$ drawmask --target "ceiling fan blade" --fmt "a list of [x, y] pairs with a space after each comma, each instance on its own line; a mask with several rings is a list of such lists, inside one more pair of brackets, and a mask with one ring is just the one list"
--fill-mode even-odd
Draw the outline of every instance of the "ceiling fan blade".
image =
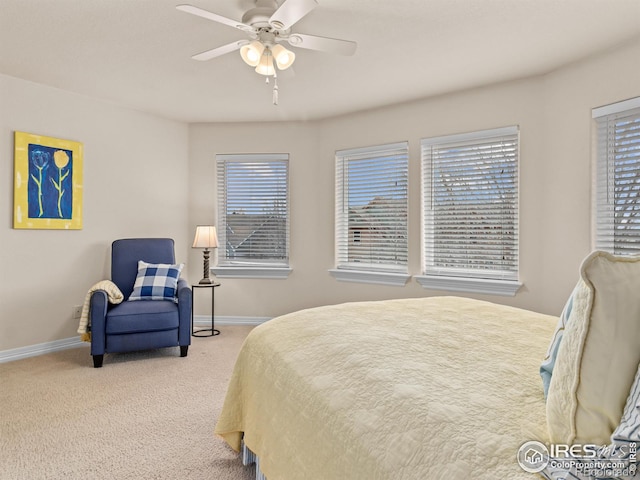
[[194, 15], [214, 21], [220, 23], [245, 31], [251, 31], [254, 29], [252, 27], [243, 23], [202, 9], [188, 4], [184, 4], [182, 5], [177, 5], [175, 9]]
[[288, 29], [318, 6], [317, 0], [286, 0], [273, 14], [269, 20], [270, 25], [275, 28], [281, 30], [286, 30]]
[[204, 61], [212, 59], [240, 49], [244, 45], [248, 43], [248, 41], [243, 40], [241, 41], [237, 41], [226, 45], [202, 52], [198, 54], [192, 56], [191, 58], [195, 60]]
[[357, 43], [352, 41], [331, 38], [304, 34], [300, 34], [296, 33], [289, 36], [287, 40], [289, 44], [295, 47], [332, 53], [348, 56], [355, 54]]

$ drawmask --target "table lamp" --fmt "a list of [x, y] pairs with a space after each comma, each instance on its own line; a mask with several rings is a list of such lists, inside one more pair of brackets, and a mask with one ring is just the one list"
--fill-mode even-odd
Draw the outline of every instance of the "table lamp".
[[214, 283], [210, 278], [210, 271], [209, 262], [210, 248], [217, 248], [218, 244], [216, 230], [215, 226], [209, 226], [197, 225], [196, 232], [192, 248], [204, 248], [203, 254], [204, 258], [204, 267], [203, 271], [204, 277], [199, 282], [199, 284], [210, 284]]

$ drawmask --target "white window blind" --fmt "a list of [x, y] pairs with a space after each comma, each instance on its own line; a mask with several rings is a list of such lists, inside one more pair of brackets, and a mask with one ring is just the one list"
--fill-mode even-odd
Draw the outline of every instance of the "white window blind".
[[222, 266], [234, 266], [288, 264], [289, 248], [288, 154], [253, 154], [239, 155], [217, 155], [218, 229], [219, 242], [218, 253], [218, 264]]
[[593, 116], [596, 121], [597, 146], [596, 155], [596, 174], [594, 194], [595, 232], [595, 240], [596, 248], [618, 255], [640, 254], [640, 97], [593, 110]]
[[336, 151], [336, 269], [344, 269], [366, 271], [407, 272], [408, 249], [407, 238], [408, 182], [408, 143], [404, 142], [371, 147]]
[[504, 128], [422, 140], [423, 184], [423, 266], [425, 275], [514, 281], [518, 280], [518, 127]]

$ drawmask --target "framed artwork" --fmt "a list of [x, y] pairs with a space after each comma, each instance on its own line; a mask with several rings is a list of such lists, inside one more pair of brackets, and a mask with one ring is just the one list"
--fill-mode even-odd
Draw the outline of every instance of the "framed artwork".
[[82, 229], [83, 175], [83, 152], [82, 143], [16, 131], [14, 141], [15, 146], [14, 161], [14, 218], [13, 227], [17, 229]]

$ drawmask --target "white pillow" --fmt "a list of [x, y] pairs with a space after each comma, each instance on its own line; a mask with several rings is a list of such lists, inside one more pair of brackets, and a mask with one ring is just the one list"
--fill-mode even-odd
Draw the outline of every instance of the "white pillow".
[[551, 441], [558, 444], [591, 443], [601, 445], [607, 445], [613, 430], [618, 426], [640, 359], [640, 257], [617, 257], [605, 252], [596, 251], [583, 261], [580, 274], [584, 284], [574, 292], [573, 307], [559, 349], [549, 388], [547, 403], [547, 421]]
[[[620, 424], [613, 433], [611, 437], [611, 443], [599, 451], [597, 458], [571, 458], [569, 463], [566, 458], [558, 457], [552, 459], [556, 462], [549, 462], [540, 474], [546, 479], [551, 480], [629, 480], [638, 478], [637, 474], [640, 467], [638, 456], [638, 450], [640, 446], [640, 366], [639, 366], [621, 418]], [[599, 469], [605, 469], [608, 475], [606, 479], [600, 476], [595, 478], [590, 474], [595, 462], [599, 462]], [[607, 467], [614, 467], [607, 471]]]

